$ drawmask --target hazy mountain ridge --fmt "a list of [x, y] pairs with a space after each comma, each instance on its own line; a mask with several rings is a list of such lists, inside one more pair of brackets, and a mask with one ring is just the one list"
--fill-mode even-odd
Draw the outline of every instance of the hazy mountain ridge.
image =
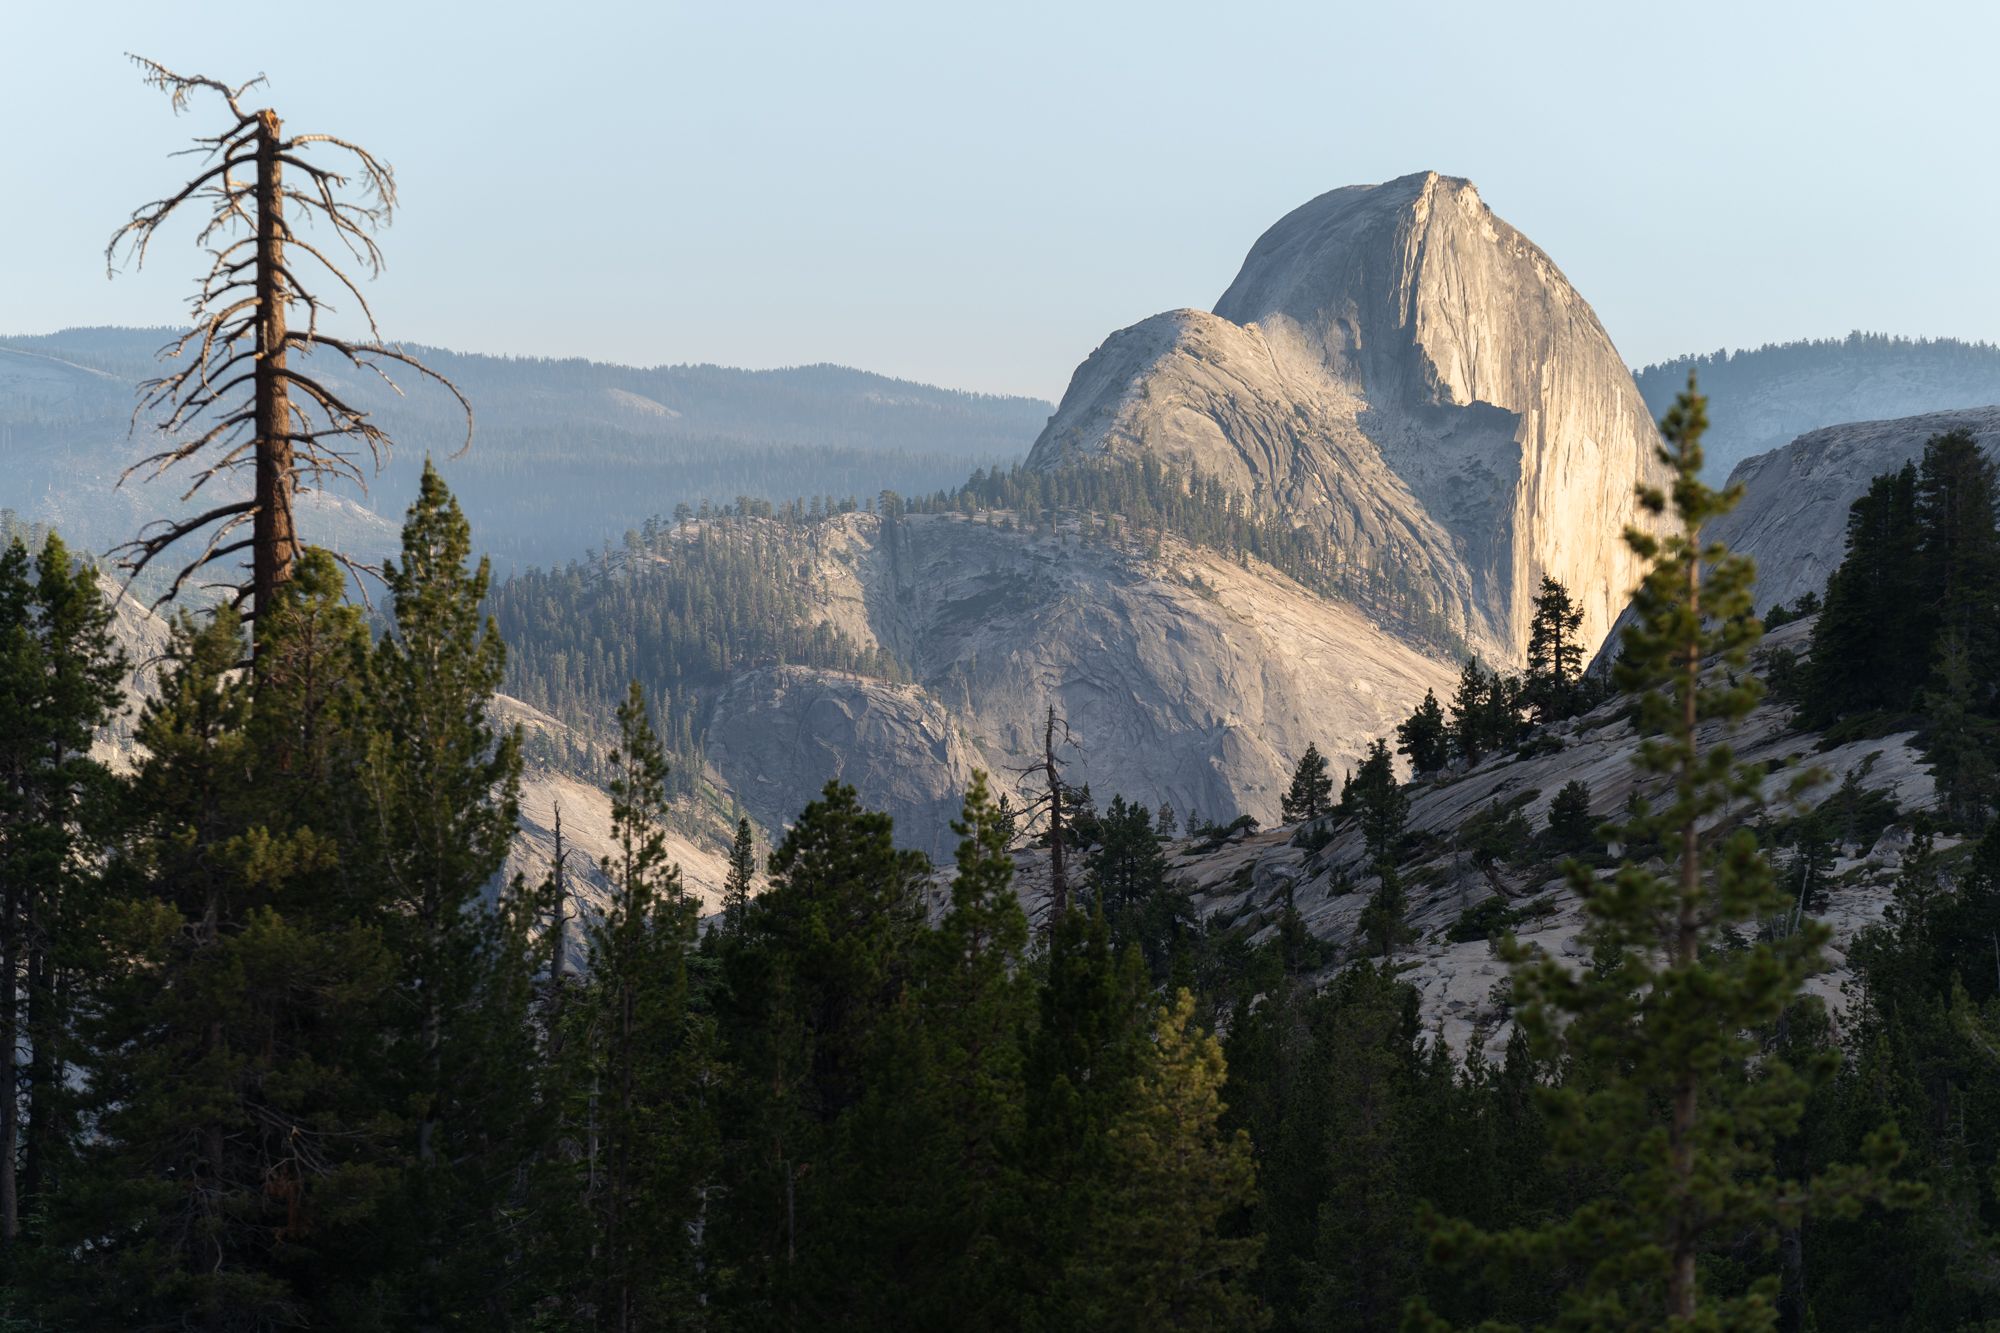
[[1664, 413], [1693, 370], [1710, 402], [1711, 429], [1706, 440], [1710, 475], [1721, 476], [1747, 459], [1780, 447], [1813, 430], [1849, 422], [1879, 421], [1947, 410], [2000, 404], [2000, 345], [1947, 338], [1906, 338], [1856, 332], [1840, 339], [1807, 340], [1676, 358], [1636, 370], [1635, 379], [1650, 411]]
[[[301, 518], [307, 536], [371, 559], [390, 551], [425, 455], [433, 456], [467, 509], [481, 543], [503, 566], [564, 560], [609, 543], [679, 503], [728, 502], [741, 495], [869, 497], [884, 489], [931, 491], [959, 484], [973, 467], [1019, 456], [1051, 411], [1044, 402], [942, 389], [831, 365], [751, 372], [714, 366], [627, 367], [584, 361], [480, 356], [412, 345], [410, 349], [460, 386], [476, 410], [475, 444], [465, 451], [465, 422], [450, 394], [414, 375], [399, 374], [400, 398], [373, 376], [323, 364], [314, 371], [375, 415], [399, 446], [364, 494], [338, 487]], [[146, 434], [129, 435], [137, 384], [162, 370], [154, 355], [174, 334], [168, 329], [73, 329], [47, 335], [0, 338], [0, 444], [10, 463], [0, 502], [28, 518], [58, 521], [78, 543], [103, 551], [130, 537], [140, 523], [173, 507], [186, 482], [117, 483], [123, 468], [149, 451]]]

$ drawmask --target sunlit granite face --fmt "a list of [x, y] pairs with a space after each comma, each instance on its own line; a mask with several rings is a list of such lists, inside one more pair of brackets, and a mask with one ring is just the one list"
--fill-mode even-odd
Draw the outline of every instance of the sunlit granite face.
[[1267, 510], [1325, 528], [1340, 550], [1423, 581], [1461, 632], [1501, 661], [1518, 657], [1534, 591], [1543, 573], [1565, 582], [1585, 609], [1585, 635], [1602, 635], [1622, 606], [1639, 571], [1620, 534], [1642, 518], [1633, 494], [1636, 481], [1659, 478], [1654, 428], [1627, 369], [1591, 310], [1545, 254], [1491, 212], [1468, 182], [1424, 172], [1384, 184], [1335, 190], [1296, 209], [1259, 238], [1214, 312], [1170, 311], [1113, 334], [1080, 368], [1029, 460], [1045, 469], [1098, 456], [1154, 456], [1217, 478]]

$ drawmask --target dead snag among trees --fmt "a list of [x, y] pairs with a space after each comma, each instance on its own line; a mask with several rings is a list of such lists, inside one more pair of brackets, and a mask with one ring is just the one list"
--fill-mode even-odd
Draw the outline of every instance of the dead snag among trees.
[[1042, 756], [1034, 762], [1016, 771], [1026, 781], [1037, 781], [1043, 790], [1027, 801], [1022, 813], [1025, 822], [1031, 823], [1044, 812], [1047, 816], [1047, 833], [1051, 854], [1051, 900], [1047, 929], [1051, 929], [1070, 908], [1066, 869], [1066, 835], [1065, 812], [1069, 805], [1069, 790], [1062, 778], [1058, 747], [1078, 745], [1065, 719], [1058, 716], [1050, 704], [1046, 713]]
[[[383, 265], [373, 234], [391, 220], [396, 197], [393, 171], [364, 148], [329, 134], [288, 134], [275, 110], [245, 108], [243, 97], [262, 77], [232, 88], [212, 78], [176, 74], [153, 61], [133, 56], [147, 83], [167, 93], [178, 115], [198, 92], [213, 92], [228, 107], [228, 128], [192, 141], [201, 168], [177, 190], [136, 210], [106, 246], [107, 270], [115, 274], [121, 255], [137, 268], [162, 224], [183, 212], [196, 215], [198, 245], [212, 262], [191, 300], [190, 328], [160, 351], [179, 368], [141, 385], [133, 427], [145, 416], [162, 439], [159, 449], [126, 470], [157, 475], [185, 462], [193, 468], [180, 502], [189, 503], [213, 481], [253, 470], [251, 493], [231, 495], [198, 512], [152, 523], [117, 552], [133, 575], [186, 541], [195, 551], [175, 572], [161, 603], [214, 563], [249, 553], [248, 579], [210, 581], [252, 619], [289, 574], [300, 550], [293, 513], [295, 491], [345, 477], [366, 489], [360, 454], [378, 466], [392, 441], [323, 371], [340, 365], [372, 373], [400, 393], [387, 368], [397, 364], [453, 393], [465, 414], [470, 445], [472, 409], [456, 386], [400, 349], [383, 343], [370, 306], [326, 236], [338, 241], [351, 265], [372, 279]], [[350, 295], [364, 336], [343, 338], [321, 328], [322, 316], [334, 313], [330, 291]]]

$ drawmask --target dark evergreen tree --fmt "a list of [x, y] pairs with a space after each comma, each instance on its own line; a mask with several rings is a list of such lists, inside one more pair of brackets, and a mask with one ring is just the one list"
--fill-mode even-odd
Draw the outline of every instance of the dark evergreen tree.
[[1288, 823], [1313, 820], [1327, 813], [1331, 807], [1332, 785], [1326, 760], [1314, 744], [1310, 744], [1295, 768], [1290, 787], [1281, 799], [1282, 821]]
[[1936, 647], [1947, 634], [1964, 650], [1972, 678], [1983, 686], [1975, 704], [1987, 708], [2000, 693], [2000, 485], [1994, 460], [1984, 455], [1971, 433], [1960, 428], [1927, 441], [1916, 479], [1916, 507], [1921, 536], [1915, 558], [1925, 595], [1921, 668], [1935, 662]]
[[1105, 1135], [1124, 1110], [1141, 1061], [1149, 996], [1137, 951], [1115, 952], [1102, 910], [1072, 913], [1050, 928], [1038, 991], [1039, 1016], [1027, 1045], [1025, 1121], [1021, 1151], [1029, 1212], [1022, 1235], [1024, 1327], [1051, 1329], [1076, 1327], [1081, 1254], [1088, 1236], [1112, 1224]]
[[1386, 956], [1411, 938], [1412, 933], [1407, 923], [1408, 901], [1395, 864], [1380, 861], [1375, 868], [1377, 883], [1357, 920], [1356, 935], [1368, 956]]
[[740, 935], [743, 929], [755, 876], [754, 836], [748, 818], [739, 818], [729, 858], [729, 867], [723, 891], [723, 928], [731, 935]]
[[885, 1015], [875, 1034], [866, 1091], [844, 1126], [837, 1181], [826, 1182], [830, 1211], [841, 1231], [842, 1294], [828, 1303], [857, 1326], [1010, 1329], [1020, 1327], [1024, 1227], [1031, 1224], [1020, 1152], [1025, 1112], [1025, 1048], [1036, 1002], [1027, 963], [1029, 926], [1013, 887], [1013, 862], [983, 774], [978, 774], [965, 800], [950, 904], [936, 930], [919, 940], [907, 995]]
[[10, 1250], [57, 1180], [76, 1138], [70, 1045], [102, 875], [98, 849], [114, 823], [110, 775], [89, 753], [94, 733], [116, 711], [125, 659], [110, 635], [111, 612], [88, 565], [74, 561], [60, 539], [49, 532], [34, 559], [17, 537], [0, 550], [0, 1077], [0, 1243]]
[[609, 908], [591, 936], [589, 984], [574, 1011], [572, 1050], [584, 1059], [586, 1077], [571, 1094], [583, 1103], [571, 1111], [593, 1147], [581, 1183], [592, 1236], [590, 1274], [583, 1296], [599, 1327], [627, 1330], [666, 1326], [706, 1298], [705, 1261], [695, 1225], [720, 1150], [715, 1106], [706, 1088], [716, 1061], [711, 1022], [691, 1011], [688, 962], [695, 938], [697, 903], [685, 893], [679, 868], [669, 858], [664, 830], [667, 764], [636, 681], [619, 713], [620, 735], [611, 784], [613, 849], [601, 866], [614, 891]]
[[1591, 794], [1588, 786], [1581, 779], [1572, 779], [1559, 789], [1549, 808], [1546, 835], [1550, 850], [1562, 854], [1573, 854], [1602, 847], [1597, 835], [1597, 822], [1591, 814]]
[[[1569, 1078], [1546, 1094], [1555, 1151], [1579, 1169], [1610, 1171], [1613, 1187], [1550, 1226], [1496, 1233], [1462, 1225], [1441, 1228], [1435, 1239], [1441, 1257], [1470, 1252], [1500, 1264], [1557, 1263], [1567, 1286], [1556, 1327], [1774, 1327], [1775, 1277], [1736, 1291], [1702, 1288], [1701, 1257], [1778, 1231], [1809, 1193], [1815, 1209], [1855, 1212], [1898, 1151], [1891, 1136], [1872, 1141], [1867, 1168], [1825, 1168], [1809, 1182], [1776, 1179], [1773, 1144], [1800, 1121], [1812, 1074], [1759, 1047], [1753, 1034], [1775, 1023], [1796, 1000], [1825, 932], [1813, 926], [1742, 948], [1725, 948], [1723, 930], [1771, 916], [1785, 906], [1750, 830], [1736, 830], [1719, 849], [1703, 846], [1702, 824], [1763, 776], [1736, 764], [1725, 744], [1704, 744], [1703, 722], [1740, 722], [1760, 693], [1745, 669], [1759, 629], [1750, 608], [1751, 564], [1703, 536], [1704, 526], [1733, 506], [1741, 492], [1714, 493], [1699, 480], [1705, 405], [1691, 387], [1662, 423], [1662, 459], [1675, 473], [1672, 494], [1641, 488], [1647, 509], [1668, 514], [1672, 527], [1663, 539], [1633, 529], [1627, 540], [1651, 568], [1636, 597], [1637, 623], [1626, 631], [1618, 682], [1640, 696], [1641, 769], [1670, 783], [1664, 807], [1642, 806], [1626, 841], [1658, 840], [1671, 858], [1671, 879], [1629, 862], [1608, 883], [1575, 866], [1571, 884], [1584, 901], [1595, 965], [1586, 971], [1517, 947], [1513, 983], [1520, 1021], [1535, 1042], [1596, 1075]], [[1721, 682], [1702, 676], [1710, 657], [1733, 669]]]
[[366, 642], [359, 617], [341, 602], [343, 575], [325, 553], [309, 551], [260, 612], [264, 677], [256, 701], [240, 670], [248, 646], [233, 614], [179, 626], [160, 696], [148, 705], [138, 727], [144, 757], [132, 784], [136, 823], [113, 871], [117, 899], [103, 920], [105, 945], [90, 999], [85, 1062], [91, 1131], [78, 1145], [80, 1159], [51, 1214], [52, 1252], [65, 1257], [45, 1304], [58, 1325], [84, 1327], [334, 1325], [379, 1313], [383, 1279], [396, 1265], [384, 1251], [386, 1211], [401, 1192], [396, 1161], [405, 1108], [382, 1101], [380, 1033], [393, 1030], [397, 967], [378, 922], [358, 915], [342, 872], [342, 814], [361, 807], [352, 779], [360, 748]]
[[1829, 909], [1834, 850], [1823, 822], [1816, 819], [1801, 821], [1790, 857], [1784, 867], [1781, 886], [1791, 904], [1793, 929], [1805, 915], [1821, 916]]
[[1100, 822], [1100, 840], [1085, 861], [1090, 885], [1108, 916], [1113, 918], [1143, 904], [1165, 885], [1166, 859], [1147, 807], [1135, 803], [1127, 804], [1121, 796], [1115, 796]]
[[2000, 796], [2000, 719], [1981, 714], [1980, 699], [1985, 692], [1975, 672], [1972, 653], [1954, 630], [1948, 630], [1942, 638], [1938, 665], [1931, 686], [1920, 698], [1929, 722], [1928, 756], [1931, 760], [1945, 818], [1957, 826], [1975, 832], [1983, 828]]
[[1409, 797], [1395, 777], [1393, 760], [1385, 740], [1379, 738], [1371, 742], [1365, 759], [1354, 775], [1345, 797], [1349, 810], [1360, 822], [1370, 863], [1376, 865], [1393, 862], [1407, 820]]
[[385, 1100], [410, 1109], [408, 1196], [398, 1214], [410, 1276], [405, 1317], [420, 1327], [480, 1314], [497, 1319], [511, 1273], [504, 1259], [510, 1188], [525, 1151], [518, 1132], [527, 1114], [534, 1062], [528, 1011], [533, 970], [525, 927], [488, 897], [516, 829], [521, 760], [518, 732], [497, 733], [489, 715], [504, 669], [505, 649], [481, 609], [489, 581], [486, 561], [470, 569], [470, 527], [437, 472], [427, 465], [403, 530], [402, 556], [385, 564], [391, 623], [372, 652], [368, 703], [371, 732], [361, 773], [367, 852], [350, 876], [398, 960], [395, 1022], [381, 1034], [387, 1051]]
[[1397, 726], [1398, 752], [1408, 757], [1414, 773], [1420, 776], [1440, 771], [1450, 761], [1452, 746], [1452, 733], [1434, 692], [1428, 689], [1424, 698], [1408, 719]]
[[1584, 645], [1580, 636], [1583, 612], [1562, 583], [1544, 574], [1534, 604], [1528, 648], [1528, 669], [1525, 684], [1525, 699], [1543, 726], [1573, 715], [1580, 699], [1578, 688], [1584, 666]]
[[920, 887], [928, 866], [922, 856], [896, 849], [889, 817], [862, 809], [852, 787], [830, 782], [819, 799], [805, 807], [769, 860], [770, 883], [751, 904], [741, 945], [725, 954], [724, 1051], [735, 1076], [728, 1115], [734, 1182], [717, 1215], [719, 1260], [732, 1275], [725, 1302], [752, 1320], [810, 1323], [838, 1310], [854, 1276], [843, 1264], [839, 1198], [841, 1123], [865, 1094], [876, 1028], [908, 986], [921, 924]]
[[[1814, 1323], [1826, 1329], [1975, 1327], [2000, 1305], [2000, 1275], [1986, 1259], [2000, 1252], [2000, 1229], [1993, 1224], [2000, 1181], [2000, 1087], [1992, 1077], [1994, 1045], [1976, 1020], [1976, 1007], [1989, 1007], [2000, 984], [1993, 958], [1992, 935], [2000, 926], [2000, 878], [1982, 884], [1976, 866], [1955, 883], [1930, 838], [1920, 836], [1906, 854], [1884, 922], [1858, 935], [1847, 952], [1856, 978], [1848, 1064], [1837, 1083], [1812, 1108], [1798, 1138], [1824, 1161], [1858, 1154], [1882, 1123], [1895, 1122], [1909, 1139], [1909, 1172], [1930, 1194], [1923, 1207], [1808, 1223], [1803, 1239], [1798, 1300]], [[1893, 1284], [1879, 1281], [1883, 1271], [1899, 1275]]]
[[1103, 1203], [1074, 1260], [1072, 1317], [1078, 1326], [1114, 1330], [1233, 1330], [1261, 1328], [1269, 1318], [1249, 1285], [1263, 1241], [1259, 1237], [1226, 1235], [1224, 1224], [1255, 1201], [1255, 1165], [1248, 1134], [1221, 1128], [1226, 1061], [1216, 1038], [1194, 1027], [1194, 997], [1183, 989], [1170, 1005], [1161, 1007], [1123, 1111], [1105, 1129]]
[[1801, 713], [1810, 724], [1823, 726], [1849, 713], [1909, 707], [1930, 666], [1918, 556], [1917, 471], [1913, 465], [1875, 479], [1867, 494], [1853, 502], [1847, 524], [1845, 557], [1828, 582], [1824, 606], [1814, 626]]
[[1299, 1322], [1313, 1328], [1386, 1328], [1394, 1325], [1405, 1301], [1414, 1293], [1422, 1258], [1418, 1226], [1421, 1147], [1420, 1101], [1450, 1087], [1448, 1073], [1441, 1089], [1431, 1086], [1413, 990], [1395, 983], [1390, 968], [1361, 963], [1344, 971], [1317, 1007], [1315, 1069], [1304, 1071], [1315, 1096], [1325, 1100], [1317, 1135], [1324, 1173], [1309, 1253], [1302, 1256], [1305, 1278], [1300, 1303], [1311, 1315]]
[[1450, 708], [1450, 734], [1453, 747], [1459, 759], [1472, 765], [1491, 750], [1488, 720], [1491, 714], [1494, 680], [1475, 658], [1466, 658]]

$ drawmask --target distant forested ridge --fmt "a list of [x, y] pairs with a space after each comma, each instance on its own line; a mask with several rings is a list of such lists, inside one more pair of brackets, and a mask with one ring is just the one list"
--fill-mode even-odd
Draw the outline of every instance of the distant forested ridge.
[[[590, 735], [606, 733], [630, 684], [637, 681], [659, 712], [661, 739], [672, 762], [668, 789], [677, 799], [699, 794], [704, 764], [705, 702], [738, 669], [783, 664], [842, 670], [884, 679], [903, 679], [897, 663], [873, 646], [859, 644], [815, 616], [810, 573], [823, 516], [843, 510], [840, 501], [823, 508], [816, 498], [809, 511], [775, 513], [768, 504], [747, 501], [737, 510], [703, 508], [677, 522], [650, 520], [619, 550], [554, 569], [525, 571], [494, 588], [488, 604], [503, 634], [517, 645], [509, 661], [508, 691]], [[680, 803], [675, 810], [685, 828], [700, 827], [703, 814]]]
[[1911, 338], [1856, 331], [1843, 338], [1815, 339], [1678, 357], [1638, 369], [1634, 377], [1650, 412], [1663, 413], [1695, 371], [1716, 423], [1708, 444], [1709, 471], [1719, 478], [1744, 459], [1782, 446], [1806, 431], [1848, 422], [1894, 418], [1947, 409], [2000, 404], [2000, 345], [1949, 338]]
[[[942, 389], [833, 365], [751, 371], [706, 365], [627, 367], [581, 360], [483, 356], [410, 345], [410, 349], [461, 387], [476, 411], [475, 446], [465, 451], [464, 423], [449, 393], [413, 383], [401, 397], [373, 379], [321, 366], [329, 383], [372, 413], [399, 443], [368, 492], [322, 510], [310, 538], [339, 541], [371, 559], [395, 548], [394, 501], [411, 493], [426, 454], [436, 459], [502, 568], [561, 561], [618, 539], [648, 515], [681, 502], [729, 501], [740, 495], [873, 494], [886, 487], [926, 491], [958, 484], [971, 466], [1020, 457], [1053, 409], [1046, 401]], [[174, 334], [170, 329], [90, 328], [0, 339], [0, 441], [11, 463], [0, 500], [28, 520], [59, 520], [70, 538], [106, 550], [173, 499], [135, 481], [117, 488], [118, 474], [139, 450], [127, 437], [135, 384], [161, 372], [154, 353]]]

